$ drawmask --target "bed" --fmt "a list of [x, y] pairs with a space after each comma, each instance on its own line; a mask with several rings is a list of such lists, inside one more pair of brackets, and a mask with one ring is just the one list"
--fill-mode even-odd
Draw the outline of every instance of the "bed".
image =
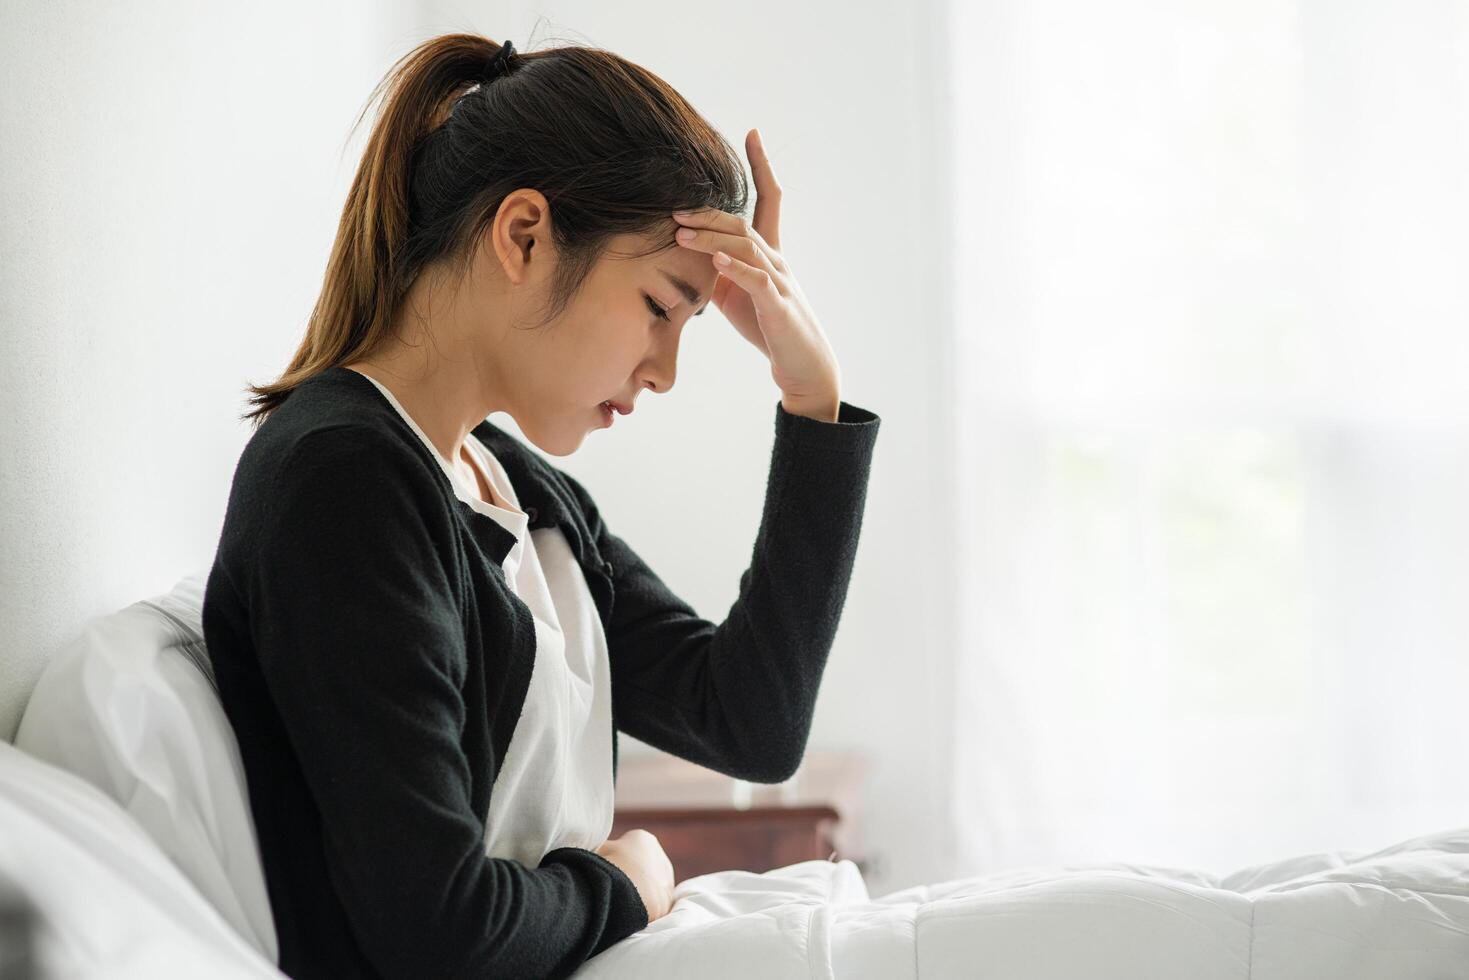
[[[873, 895], [851, 861], [806, 861], [762, 873], [727, 870], [679, 881], [672, 912], [582, 964], [575, 978], [839, 978], [856, 980], [1189, 978], [1193, 980], [1392, 980], [1469, 978], [1469, 825], [1413, 838], [1372, 852], [1326, 852], [1288, 857], [1219, 875], [1198, 870], [1123, 863], [1026, 867]], [[14, 744], [0, 742], [0, 957], [17, 977], [27, 957], [39, 976], [150, 977], [276, 977], [275, 939], [246, 800], [238, 750], [213, 692], [199, 621], [203, 572], [184, 577], [171, 591], [97, 619], [48, 665], [31, 696]]]

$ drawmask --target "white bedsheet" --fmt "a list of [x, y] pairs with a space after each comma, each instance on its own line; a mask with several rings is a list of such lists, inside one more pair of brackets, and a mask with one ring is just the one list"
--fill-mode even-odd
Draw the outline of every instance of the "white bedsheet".
[[[760, 874], [730, 870], [679, 881], [672, 912], [580, 966], [576, 979], [621, 978], [920, 980], [983, 978], [1014, 980], [1440, 980], [1469, 977], [1469, 830], [1468, 826], [1402, 842], [1374, 853], [1320, 853], [1263, 864], [1220, 877], [1197, 871], [1125, 864], [1025, 868], [904, 889], [874, 898], [852, 862], [806, 861]], [[283, 976], [205, 898], [118, 803], [82, 779], [0, 741], [0, 874], [20, 887], [47, 920], [37, 950], [45, 975], [131, 978]]]
[[1323, 852], [1262, 864], [1222, 876], [1191, 870], [1120, 863], [1028, 868], [900, 890], [873, 899], [852, 862], [807, 861], [762, 874], [726, 870], [679, 882], [672, 912], [583, 964], [575, 979], [692, 977], [833, 980], [1165, 980], [1449, 980], [1469, 977], [1469, 831], [1469, 826], [1402, 842], [1372, 853]]

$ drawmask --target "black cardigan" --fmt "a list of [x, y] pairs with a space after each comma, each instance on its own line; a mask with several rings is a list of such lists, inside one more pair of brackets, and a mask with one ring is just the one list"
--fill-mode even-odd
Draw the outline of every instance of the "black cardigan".
[[[592, 956], [649, 923], [631, 878], [598, 853], [578, 847], [553, 848], [535, 868], [484, 852], [489, 795], [523, 703], [536, 650], [531, 613], [506, 582], [501, 563], [515, 540], [509, 531], [457, 498], [438, 462], [367, 377], [338, 365], [300, 384], [252, 435], [239, 459], [204, 599], [203, 626], [224, 709], [238, 738], [284, 972], [293, 977], [566, 977]], [[820, 681], [842, 610], [857, 546], [879, 417], [843, 401], [836, 423], [790, 414], [777, 401], [774, 442], [761, 522], [736, 601], [720, 625], [698, 617], [604, 521], [583, 485], [486, 419], [473, 430], [503, 464], [532, 528], [560, 527], [569, 542], [602, 617], [611, 669], [614, 779], [617, 729], [674, 755], [738, 778], [770, 784], [791, 777], [804, 752]]]

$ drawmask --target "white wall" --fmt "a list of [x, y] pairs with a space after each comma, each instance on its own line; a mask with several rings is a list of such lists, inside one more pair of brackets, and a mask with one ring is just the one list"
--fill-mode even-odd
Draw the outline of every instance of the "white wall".
[[[678, 3], [201, 5], [157, 2], [124, 5], [10, 4], [0, 9], [0, 242], [0, 374], [0, 635], [6, 644], [0, 682], [0, 731], [9, 739], [44, 659], [88, 618], [154, 593], [211, 561], [234, 464], [250, 430], [239, 420], [245, 382], [274, 377], [293, 352], [316, 294], [342, 201], [370, 120], [347, 142], [349, 126], [391, 61], [430, 34], [472, 29], [525, 50], [567, 39], [598, 43], [648, 67], [682, 90], [742, 154], [744, 132], [759, 126], [785, 190], [783, 245], [842, 362], [845, 398], [883, 416], [857, 567], [819, 703], [811, 746], [864, 748], [874, 756], [866, 818], [874, 892], [947, 877], [952, 841], [945, 815], [953, 609], [949, 487], [945, 195], [936, 4], [920, 3], [894, 19], [891, 4], [759, 4], [728, 10]], [[758, 527], [777, 396], [766, 361], [715, 312], [684, 332], [677, 386], [557, 463], [586, 481], [612, 525], [703, 615], [719, 621], [734, 598]], [[625, 753], [650, 750], [625, 738]]]
[[305, 326], [355, 160], [341, 154], [346, 131], [383, 68], [410, 37], [401, 4], [35, 3], [0, 6], [0, 308], [0, 425], [4, 463], [0, 471], [0, 627], [6, 657], [0, 680], [0, 732], [12, 739], [24, 701], [46, 657], [86, 619], [169, 587], [179, 576], [211, 561], [235, 461], [246, 437], [242, 387], [283, 367]]

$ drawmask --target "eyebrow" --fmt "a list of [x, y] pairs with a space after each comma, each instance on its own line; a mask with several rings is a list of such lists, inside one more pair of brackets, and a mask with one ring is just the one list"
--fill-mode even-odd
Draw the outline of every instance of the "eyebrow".
[[[665, 270], [659, 269], [660, 273], [672, 283], [683, 295], [690, 304], [699, 303], [700, 297], [698, 290], [685, 280]], [[694, 316], [702, 315], [707, 307], [707, 303], [694, 312]]]

